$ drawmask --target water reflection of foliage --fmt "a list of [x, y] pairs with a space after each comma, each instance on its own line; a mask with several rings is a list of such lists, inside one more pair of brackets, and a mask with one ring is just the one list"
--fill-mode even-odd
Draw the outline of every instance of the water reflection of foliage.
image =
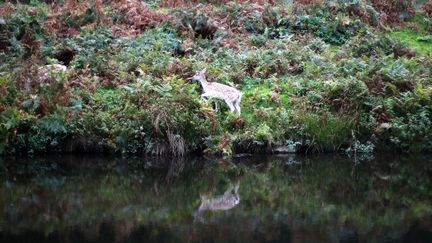
[[[7, 170], [1, 172], [0, 205], [3, 210], [0, 226], [4, 231], [18, 232], [28, 229], [43, 231], [47, 234], [54, 231], [64, 231], [77, 226], [84, 232], [93, 233], [85, 225], [100, 225], [108, 221], [120, 229], [125, 229], [124, 235], [142, 225], [156, 224], [175, 229], [183, 233], [193, 226], [193, 215], [200, 202], [200, 193], [221, 194], [226, 188], [227, 183], [237, 178], [241, 179], [240, 195], [241, 203], [234, 210], [208, 214], [210, 223], [226, 222], [228, 218], [247, 221], [254, 220], [261, 225], [271, 224], [275, 222], [291, 225], [326, 225], [334, 230], [346, 225], [364, 232], [371, 232], [383, 227], [397, 228], [410, 220], [432, 213], [430, 192], [432, 167], [425, 163], [415, 163], [427, 159], [423, 157], [392, 159], [386, 158], [358, 164], [344, 158], [322, 156], [315, 158], [296, 157], [299, 163], [287, 164], [287, 158], [264, 158], [222, 162], [211, 160], [204, 163], [203, 159], [192, 159], [174, 162], [182, 164], [179, 171], [162, 168], [145, 169], [150, 164], [134, 159], [112, 159], [102, 161], [108, 166], [102, 168], [98, 166], [99, 161], [72, 164], [73, 158], [58, 164], [43, 160], [36, 160], [32, 163], [2, 162]], [[242, 230], [256, 225], [244, 223]], [[387, 160], [391, 163], [381, 163]]]

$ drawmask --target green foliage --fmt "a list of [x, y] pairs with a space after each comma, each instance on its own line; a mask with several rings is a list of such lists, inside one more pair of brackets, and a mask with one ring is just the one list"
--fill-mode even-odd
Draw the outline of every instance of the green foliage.
[[168, 134], [176, 134], [186, 141], [186, 145], [193, 147], [200, 143], [200, 137], [211, 131], [211, 127], [208, 120], [200, 114], [198, 103], [188, 95], [190, 87], [185, 85], [182, 81], [173, 76], [167, 84], [159, 83], [159, 80], [142, 80], [139, 84], [124, 86], [120, 89], [112, 90], [103, 90], [91, 95], [91, 102], [82, 109], [81, 114], [72, 122], [73, 137], [85, 138], [89, 141], [94, 141], [106, 147], [110, 150], [132, 153], [155, 150], [159, 139], [167, 139]]
[[297, 120], [302, 127], [302, 131], [307, 144], [309, 144], [319, 151], [338, 151], [341, 147], [350, 143], [352, 131], [355, 127], [355, 121], [353, 117], [337, 115], [330, 113], [318, 114], [310, 113], [298, 114]]
[[364, 82], [363, 82], [352, 77], [342, 79], [330, 80], [324, 82], [324, 91], [326, 94], [327, 98], [332, 99], [341, 99], [350, 104], [355, 104], [359, 105], [363, 104], [366, 100], [368, 96], [368, 89]]
[[349, 148], [345, 151], [347, 154], [356, 156], [357, 152], [359, 154], [365, 155], [363, 154], [373, 154], [375, 149], [375, 145], [372, 142], [368, 141], [364, 144], [357, 140], [356, 139]]
[[298, 16], [293, 24], [293, 29], [303, 34], [309, 33], [313, 33], [315, 36], [320, 38], [329, 43], [334, 44], [343, 44], [353, 36], [356, 34], [362, 23], [358, 21], [353, 24], [349, 26], [344, 26], [341, 22], [328, 21], [333, 18], [330, 16], [323, 16], [317, 15], [313, 16], [307, 15], [302, 16]]
[[61, 17], [66, 25], [69, 27], [79, 28], [86, 25], [93, 23], [99, 18], [102, 17], [98, 15], [94, 5], [93, 5], [88, 8], [82, 13], [76, 15], [72, 12], [68, 12], [64, 13]]
[[43, 27], [43, 24], [48, 15], [48, 10], [44, 5], [38, 4], [32, 8], [19, 4], [14, 12], [5, 15], [4, 19], [7, 29], [1, 30], [5, 32], [9, 32], [8, 36], [10, 45], [8, 49], [8, 54], [17, 57], [27, 58], [36, 53], [38, 46], [38, 41], [47, 38], [46, 33]]
[[408, 113], [405, 118], [397, 118], [393, 120], [392, 124], [395, 130], [395, 142], [400, 143], [401, 148], [405, 151], [412, 152], [419, 152], [429, 150], [432, 148], [432, 142], [431, 129], [432, 125], [431, 120], [431, 111], [427, 109], [423, 109], [420, 113]]
[[2, 106], [7, 106], [11, 104], [13, 104], [14, 99], [15, 99], [19, 92], [17, 88], [13, 82], [11, 82], [11, 79], [9, 75], [2, 73], [0, 73], [0, 107], [5, 108]]
[[355, 57], [365, 57], [363, 56], [372, 57], [378, 57], [392, 54], [394, 46], [395, 45], [393, 40], [385, 35], [381, 36], [375, 34], [368, 31], [364, 31], [354, 38], [349, 42], [345, 45], [349, 50], [351, 54]]
[[121, 64], [121, 70], [126, 72], [137, 71], [139, 66], [143, 72], [150, 72], [159, 77], [166, 74], [166, 69], [171, 57], [181, 54], [181, 47], [180, 49], [181, 39], [171, 30], [166, 30], [162, 28], [160, 28], [153, 30], [149, 30], [139, 36], [129, 43], [122, 51], [120, 55], [119, 61]]
[[216, 25], [213, 22], [206, 14], [195, 9], [192, 11], [186, 11], [178, 9], [178, 10], [174, 11], [175, 20], [174, 23], [174, 27], [178, 30], [187, 32], [192, 31], [193, 37], [200, 37], [206, 39], [213, 39], [218, 29]]
[[341, 13], [336, 15], [330, 12], [330, 8], [321, 8], [307, 7], [303, 12], [291, 17], [281, 12], [279, 8], [267, 6], [261, 10], [253, 9], [251, 10], [243, 6], [232, 4], [224, 9], [227, 13], [228, 23], [235, 27], [239, 26], [243, 29], [251, 33], [262, 34], [270, 38], [282, 38], [290, 34], [295, 33], [305, 34], [310, 33], [328, 43], [335, 44], [343, 44], [357, 33], [364, 25], [359, 19], [351, 19], [347, 16]]
[[387, 106], [391, 114], [395, 117], [391, 123], [395, 131], [394, 132], [395, 141], [401, 146], [404, 151], [417, 152], [431, 149], [432, 136], [430, 136], [432, 127], [431, 120], [432, 113], [430, 106], [432, 103], [432, 91], [430, 88], [426, 88], [422, 85], [418, 84], [413, 91], [403, 92], [400, 97], [389, 98], [387, 101]]
[[72, 48], [75, 52], [80, 54], [73, 60], [71, 64], [76, 68], [83, 68], [88, 64], [92, 69], [92, 71], [97, 71], [99, 66], [100, 67], [104, 65], [109, 61], [105, 57], [109, 54], [110, 49], [113, 39], [111, 32], [107, 28], [98, 27], [99, 28], [88, 30], [83, 30], [79, 36], [75, 36], [71, 38], [66, 39], [63, 45]]
[[57, 151], [60, 149], [59, 144], [67, 133], [65, 125], [65, 118], [60, 114], [55, 114], [47, 116], [41, 119], [37, 119], [37, 117], [26, 113], [21, 113], [16, 109], [10, 109], [3, 113], [1, 118], [2, 122], [2, 126], [1, 130], [2, 140], [0, 147], [4, 153], [31, 153], [49, 151]]

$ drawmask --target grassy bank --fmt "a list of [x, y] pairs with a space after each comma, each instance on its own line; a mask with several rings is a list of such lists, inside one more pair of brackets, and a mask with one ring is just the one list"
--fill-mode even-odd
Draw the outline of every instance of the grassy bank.
[[[360, 1], [353, 3], [341, 1], [325, 1], [321, 4], [277, 3], [269, 5], [231, 2], [192, 4], [187, 0], [178, 5], [168, 1], [102, 1], [96, 0], [49, 5], [43, 2], [31, 1], [27, 4], [0, 4], [0, 154], [55, 152], [90, 152], [164, 154], [179, 156], [192, 152], [219, 154], [271, 152], [280, 146], [301, 152], [325, 152], [329, 151], [370, 152], [385, 150], [408, 152], [432, 151], [432, 60], [431, 37], [432, 21], [427, 6], [415, 12], [410, 1], [399, 1], [396, 5], [386, 1]], [[204, 101], [200, 99], [201, 89], [198, 83], [187, 81], [189, 77], [202, 68], [208, 68], [207, 79], [237, 87], [243, 92], [241, 116], [232, 115], [222, 101]], [[64, 64], [68, 70], [57, 72], [40, 70], [47, 64]], [[220, 102], [221, 109], [216, 113], [213, 107], [214, 102]]]

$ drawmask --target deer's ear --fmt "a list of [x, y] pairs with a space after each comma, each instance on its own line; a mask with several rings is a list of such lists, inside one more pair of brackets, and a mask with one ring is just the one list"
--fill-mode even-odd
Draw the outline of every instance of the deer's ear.
[[207, 70], [205, 67], [203, 70], [202, 69], [200, 73], [202, 74], [205, 74]]

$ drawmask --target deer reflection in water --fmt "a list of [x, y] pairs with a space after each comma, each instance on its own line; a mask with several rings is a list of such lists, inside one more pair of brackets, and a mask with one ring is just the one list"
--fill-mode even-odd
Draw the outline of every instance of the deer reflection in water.
[[230, 185], [223, 195], [216, 196], [212, 197], [205, 196], [201, 196], [201, 203], [195, 215], [200, 221], [204, 222], [203, 216], [204, 212], [209, 211], [219, 211], [228, 210], [233, 208], [240, 203], [240, 196], [238, 192], [239, 187], [240, 183], [236, 182], [235, 186], [230, 183]]

